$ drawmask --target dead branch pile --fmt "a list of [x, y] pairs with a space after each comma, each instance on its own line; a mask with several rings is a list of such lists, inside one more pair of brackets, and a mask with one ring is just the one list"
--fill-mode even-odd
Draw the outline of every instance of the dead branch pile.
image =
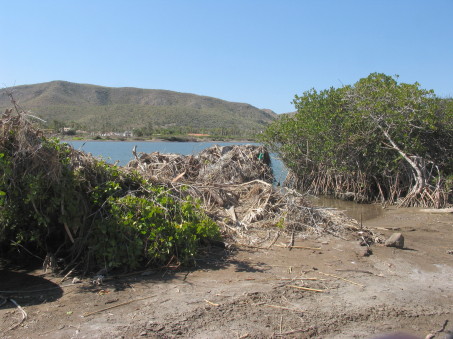
[[293, 190], [273, 187], [269, 153], [263, 146], [236, 145], [223, 147], [215, 146], [206, 149], [196, 155], [185, 156], [174, 154], [165, 154], [155, 153], [138, 155], [133, 151], [136, 159], [131, 161], [127, 166], [138, 170], [144, 175], [160, 182], [165, 182], [174, 195], [182, 199], [188, 195], [200, 201], [203, 208], [225, 231], [234, 237], [236, 242], [255, 243], [261, 238], [260, 233], [273, 230], [304, 235], [314, 235], [331, 234], [344, 237], [348, 228], [356, 229], [357, 225], [354, 221], [335, 211], [317, 208], [310, 205], [303, 195]]
[[263, 146], [247, 145], [219, 146], [215, 145], [202, 151], [196, 155], [162, 154], [158, 152], [154, 152], [149, 154], [143, 153], [137, 154], [134, 147], [133, 153], [136, 158], [129, 162], [126, 167], [138, 169], [142, 175], [160, 182], [176, 181], [181, 180], [185, 182], [202, 182], [205, 184], [213, 183], [238, 184], [258, 179], [272, 184], [273, 178], [272, 170], [270, 166], [270, 157], [268, 152]]
[[251, 245], [269, 240], [264, 238], [269, 231], [283, 232], [289, 234], [295, 234], [303, 237], [308, 236], [319, 236], [327, 234], [343, 237], [347, 236], [348, 232], [358, 230], [358, 225], [356, 221], [335, 210], [320, 208], [311, 205], [302, 194], [294, 190], [283, 188], [278, 188], [259, 179], [241, 184], [224, 185], [218, 184], [204, 185], [200, 183], [196, 184], [170, 183], [175, 195], [187, 194], [198, 199], [204, 209], [223, 229], [227, 233], [234, 238], [235, 242]]

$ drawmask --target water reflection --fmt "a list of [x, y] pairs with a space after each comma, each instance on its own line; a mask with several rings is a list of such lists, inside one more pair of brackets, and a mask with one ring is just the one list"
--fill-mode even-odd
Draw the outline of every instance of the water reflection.
[[360, 223], [360, 220], [364, 221], [372, 219], [382, 215], [383, 209], [381, 205], [377, 204], [359, 204], [354, 202], [341, 200], [328, 197], [324, 196], [310, 196], [309, 198], [310, 202], [317, 206], [327, 207], [334, 208], [344, 211], [346, 215], [359, 221]]

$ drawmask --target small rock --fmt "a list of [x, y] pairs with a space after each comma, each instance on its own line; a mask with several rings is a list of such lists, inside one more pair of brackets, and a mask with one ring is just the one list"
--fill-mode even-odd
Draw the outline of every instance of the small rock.
[[368, 247], [364, 248], [363, 248], [360, 254], [362, 255], [360, 256], [366, 257], [370, 256], [373, 253], [372, 250]]
[[96, 275], [93, 277], [92, 284], [97, 285], [102, 285], [103, 283], [104, 276], [102, 275]]
[[393, 233], [385, 242], [385, 246], [389, 247], [404, 248], [404, 238], [402, 234], [400, 233]]

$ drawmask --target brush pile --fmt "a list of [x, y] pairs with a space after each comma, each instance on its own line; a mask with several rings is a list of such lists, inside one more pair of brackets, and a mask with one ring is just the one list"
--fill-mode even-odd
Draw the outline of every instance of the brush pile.
[[270, 166], [270, 157], [268, 151], [262, 146], [246, 145], [219, 146], [215, 145], [204, 150], [196, 155], [162, 154], [158, 152], [154, 152], [149, 154], [143, 153], [137, 154], [134, 147], [133, 153], [136, 158], [129, 162], [125, 167], [137, 169], [146, 177], [159, 182], [177, 181], [192, 182], [201, 182], [205, 184], [217, 183], [230, 184], [238, 184], [258, 179], [272, 184], [273, 178], [272, 170]]
[[278, 233], [294, 234], [298, 237], [319, 236], [329, 234], [340, 237], [347, 237], [350, 231], [359, 230], [356, 221], [335, 210], [320, 208], [311, 205], [302, 194], [293, 190], [283, 188], [279, 189], [266, 182], [258, 180], [254, 180], [246, 183], [232, 185], [210, 184], [212, 185], [173, 183], [173, 192], [185, 192], [201, 201], [201, 206], [212, 219], [222, 226], [222, 230], [231, 237], [235, 243], [249, 245], [262, 244], [273, 239], [268, 238], [269, 231], [274, 231]]
[[265, 242], [262, 235], [271, 230], [304, 236], [330, 234], [337, 236], [346, 236], [348, 229], [358, 229], [355, 221], [336, 211], [318, 208], [311, 205], [302, 194], [294, 190], [272, 186], [273, 177], [269, 152], [262, 146], [244, 145], [226, 146], [222, 147], [215, 145], [195, 155], [161, 154], [156, 152], [149, 154], [138, 154], [133, 150], [135, 158], [126, 166], [139, 170], [142, 175], [155, 181], [165, 183], [171, 190], [173, 195], [182, 199], [188, 195], [201, 202], [201, 206], [212, 219], [216, 221], [229, 236], [233, 237], [235, 242], [249, 245]]

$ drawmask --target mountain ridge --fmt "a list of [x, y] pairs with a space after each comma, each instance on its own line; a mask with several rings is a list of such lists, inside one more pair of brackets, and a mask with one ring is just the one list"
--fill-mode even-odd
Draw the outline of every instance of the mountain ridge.
[[[263, 128], [270, 122], [276, 119], [277, 114], [270, 110], [257, 108], [247, 103], [232, 102], [212, 97], [159, 89], [145, 89], [133, 87], [109, 87], [90, 84], [82, 84], [59, 80], [44, 83], [15, 86], [9, 90], [21, 106], [32, 111], [45, 120], [56, 120], [66, 123], [72, 122], [79, 125], [88, 130], [109, 129], [129, 129], [138, 128], [148, 125], [163, 127], [173, 126], [206, 129], [223, 128], [255, 131]], [[0, 108], [6, 108], [11, 106], [5, 90], [0, 97]]]

